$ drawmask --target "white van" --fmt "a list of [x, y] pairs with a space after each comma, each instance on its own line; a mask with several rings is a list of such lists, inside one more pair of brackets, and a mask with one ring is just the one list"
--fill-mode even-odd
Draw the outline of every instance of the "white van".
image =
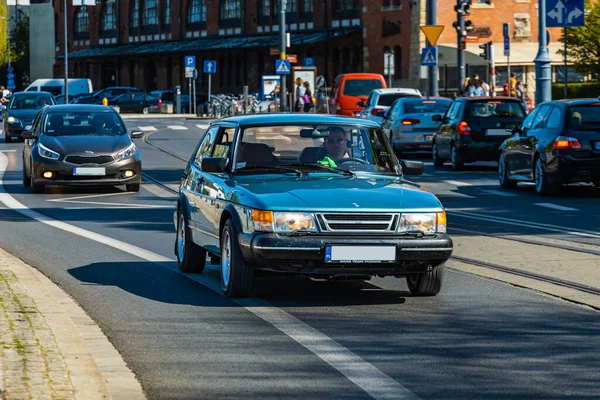
[[[55, 96], [60, 95], [64, 95], [64, 78], [59, 78], [55, 79], [37, 79], [26, 88], [25, 91], [44, 91], [52, 93]], [[69, 95], [83, 94], [87, 94], [93, 91], [92, 83], [90, 79], [80, 78], [69, 78], [68, 81]]]

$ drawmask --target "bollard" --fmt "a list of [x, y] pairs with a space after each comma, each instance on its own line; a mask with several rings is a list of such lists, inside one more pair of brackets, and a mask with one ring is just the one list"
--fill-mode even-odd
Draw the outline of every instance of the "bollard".
[[248, 100], [249, 102], [248, 95], [249, 88], [246, 84], [244, 87], [243, 85], [243, 91], [244, 109], [244, 113], [245, 115], [248, 111]]

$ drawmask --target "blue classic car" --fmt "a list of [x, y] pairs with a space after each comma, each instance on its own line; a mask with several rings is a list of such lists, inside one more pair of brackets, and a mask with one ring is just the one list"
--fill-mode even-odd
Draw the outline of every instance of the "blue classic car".
[[312, 114], [271, 114], [227, 118], [213, 122], [199, 142], [182, 177], [175, 220], [176, 230], [175, 254], [182, 272], [202, 272], [208, 254], [221, 265], [222, 291], [229, 297], [243, 297], [251, 294], [256, 271], [284, 272], [322, 278], [351, 278], [368, 279], [372, 276], [406, 277], [411, 293], [430, 297], [440, 292], [444, 274], [444, 264], [451, 255], [454, 243], [446, 233], [446, 214], [439, 200], [431, 192], [404, 179], [404, 175], [423, 173], [422, 162], [398, 162], [379, 124], [355, 118]]

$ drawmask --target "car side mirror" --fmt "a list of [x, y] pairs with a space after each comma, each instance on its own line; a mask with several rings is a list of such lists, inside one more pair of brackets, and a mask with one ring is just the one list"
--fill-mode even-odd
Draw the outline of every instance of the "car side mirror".
[[206, 172], [217, 173], [226, 172], [227, 158], [207, 157], [202, 160], [201, 167], [202, 171]]
[[29, 139], [33, 139], [34, 137], [34, 135], [33, 131], [23, 131], [21, 134], [21, 138], [23, 138], [25, 140]]
[[143, 131], [139, 130], [132, 130], [130, 133], [131, 138], [133, 138], [134, 139], [143, 137], [144, 133]]
[[450, 121], [451, 120], [447, 117], [444, 117], [441, 121], [442, 124], [448, 124]]
[[423, 162], [419, 161], [405, 160], [400, 160], [404, 175], [412, 176], [416, 176], [421, 175], [424, 173], [424, 166]]
[[437, 114], [433, 116], [432, 119], [435, 122], [441, 122], [443, 120], [443, 116], [439, 114]]
[[363, 101], [359, 101], [357, 104], [358, 107], [365, 107], [365, 105]]

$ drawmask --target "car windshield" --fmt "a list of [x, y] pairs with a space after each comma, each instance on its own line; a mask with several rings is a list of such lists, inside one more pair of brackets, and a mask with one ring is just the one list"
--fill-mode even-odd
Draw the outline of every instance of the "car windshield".
[[109, 135], [114, 136], [126, 134], [126, 130], [121, 119], [113, 112], [95, 112], [73, 111], [66, 111], [62, 112], [52, 112], [46, 115], [43, 124], [43, 133], [53, 136], [74, 136], [97, 135]]
[[241, 131], [235, 165], [235, 169], [241, 172], [251, 170], [293, 168], [297, 170], [316, 172], [371, 172], [400, 174], [401, 170], [381, 130], [370, 127], [335, 125], [301, 125], [247, 127]]
[[347, 80], [344, 85], [343, 91], [343, 95], [350, 96], [368, 96], [372, 90], [382, 88], [382, 81], [375, 79], [361, 79], [359, 80]]
[[525, 117], [523, 109], [520, 103], [515, 101], [495, 100], [482, 100], [478, 101], [472, 101], [467, 104], [466, 117], [489, 118], [523, 118]]
[[568, 119], [570, 127], [575, 127], [596, 126], [594, 127], [600, 126], [600, 102], [594, 103], [585, 105], [575, 106], [569, 108], [569, 117]]
[[448, 108], [452, 102], [451, 100], [441, 100], [439, 99], [433, 100], [414, 100], [406, 101], [404, 106], [406, 114], [425, 113], [445, 113]]
[[47, 105], [51, 105], [55, 104], [54, 99], [49, 95], [39, 95], [35, 96], [17, 96], [12, 98], [8, 109], [15, 110], [32, 110], [39, 109]]
[[394, 102], [396, 100], [399, 98], [414, 97], [420, 97], [420, 96], [416, 94], [402, 93], [396, 93], [392, 94], [384, 94], [380, 96], [377, 102], [378, 106], [391, 106]]

